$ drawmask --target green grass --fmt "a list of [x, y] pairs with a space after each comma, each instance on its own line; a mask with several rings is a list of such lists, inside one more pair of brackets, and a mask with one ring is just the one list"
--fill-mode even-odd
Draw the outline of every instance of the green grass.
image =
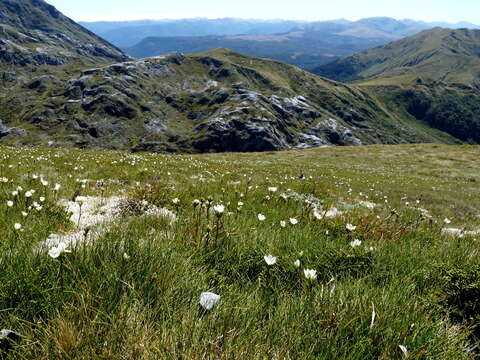
[[[469, 288], [480, 280], [479, 267], [477, 237], [455, 238], [441, 234], [445, 218], [453, 220], [449, 226], [474, 230], [480, 228], [480, 202], [478, 160], [480, 149], [472, 146], [406, 145], [319, 149], [278, 153], [246, 154], [162, 155], [36, 148], [0, 148], [0, 177], [9, 180], [0, 184], [0, 327], [16, 330], [25, 338], [6, 358], [17, 359], [404, 359], [399, 344], [408, 348], [408, 359], [474, 359], [476, 354], [468, 351], [475, 343], [476, 318], [470, 316], [479, 299]], [[89, 244], [79, 244], [56, 260], [34, 249], [52, 233], [68, 233], [76, 227], [56, 201], [81, 196], [123, 196], [173, 210], [178, 220], [170, 224], [162, 218], [125, 213]], [[307, 200], [344, 211], [341, 217], [317, 220]], [[202, 291], [213, 291], [222, 297], [212, 311], [203, 311], [198, 303]], [[209, 203], [227, 206], [221, 218], [208, 211]], [[305, 279], [303, 269], [316, 269], [318, 277], [313, 281]], [[277, 263], [268, 267], [263, 258], [269, 253], [277, 257]], [[39, 202], [45, 196], [41, 211], [27, 210], [34, 201]], [[468, 309], [453, 301], [460, 296], [468, 300]], [[360, 205], [361, 200], [378, 204], [372, 209]], [[44, 186], [32, 174], [42, 174], [48, 185]], [[24, 198], [25, 190], [37, 190], [31, 198]], [[19, 185], [24, 189], [16, 197], [11, 194]], [[358, 238], [363, 244], [354, 248], [349, 244]], [[63, 185], [58, 192], [51, 190], [56, 182]], [[202, 200], [203, 206], [193, 206], [194, 199]], [[258, 214], [265, 214], [266, 221], [258, 221]], [[289, 223], [290, 217], [299, 220], [295, 226]], [[22, 230], [14, 230], [14, 223], [22, 224]], [[7, 200], [15, 201], [13, 207], [7, 207]], [[280, 226], [281, 220], [288, 221], [285, 229]], [[299, 269], [293, 265], [298, 258], [301, 263]], [[346, 224], [358, 226], [350, 232]], [[429, 211], [426, 217], [419, 208]], [[82, 179], [89, 179], [82, 188]]]
[[419, 80], [423, 82], [434, 82], [442, 84], [463, 84], [473, 88], [478, 81], [478, 70], [480, 63], [478, 58], [479, 38], [479, 31], [464, 29], [453, 29], [434, 28], [399, 40], [389, 44], [364, 51], [346, 58], [335, 61], [329, 64], [319, 66], [313, 73], [340, 81], [353, 82], [373, 86], [411, 86]]
[[[0, 101], [0, 117], [8, 127], [17, 127], [28, 131], [24, 137], [9, 137], [2, 140], [2, 145], [46, 145], [50, 140], [59, 146], [98, 149], [193, 153], [203, 151], [286, 149], [304, 144], [315, 145], [315, 140], [304, 135], [315, 135], [327, 142], [337, 144], [351, 144], [353, 140], [340, 135], [347, 129], [364, 144], [432, 143], [437, 142], [452, 144], [460, 143], [456, 138], [440, 131], [431, 129], [428, 124], [392, 107], [383, 98], [382, 89], [360, 86], [350, 86], [318, 77], [289, 65], [275, 61], [250, 57], [221, 48], [207, 53], [187, 56], [178, 65], [176, 55], [161, 59], [147, 59], [128, 64], [129, 74], [137, 81], [130, 83], [130, 78], [107, 67], [93, 74], [87, 82], [85, 94], [80, 97], [81, 88], [77, 87], [78, 94], [72, 94], [70, 82], [81, 78], [81, 71], [87, 69], [78, 62], [53, 69], [41, 68], [35, 73], [25, 74], [25, 79], [47, 74], [53, 77], [37, 90], [18, 85]], [[237, 120], [227, 122], [225, 130], [229, 135], [247, 139], [244, 144], [221, 145], [215, 123], [219, 119], [227, 119], [231, 114]], [[282, 104], [283, 110], [276, 105], [273, 95], [281, 99], [305, 97], [309, 105], [304, 110]], [[239, 86], [253, 92], [250, 100], [241, 99]], [[262, 133], [251, 130], [261, 125]], [[335, 130], [330, 119], [334, 119], [338, 126]], [[259, 118], [272, 120], [271, 126]], [[261, 146], [264, 141], [273, 145]], [[247, 140], [259, 137], [261, 141]], [[99, 93], [90, 96], [90, 91]]]

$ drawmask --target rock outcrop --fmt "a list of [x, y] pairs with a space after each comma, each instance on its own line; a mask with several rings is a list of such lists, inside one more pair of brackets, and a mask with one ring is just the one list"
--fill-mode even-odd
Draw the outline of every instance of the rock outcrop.
[[62, 66], [73, 62], [82, 64], [93, 63], [104, 63], [129, 60], [123, 52], [58, 12], [54, 7], [42, 0], [1, 0], [0, 5], [0, 64], [32, 67], [41, 66]]
[[[54, 146], [72, 146], [84, 148], [123, 149], [138, 151], [178, 152], [268, 151], [339, 145], [438, 141], [437, 137], [414, 124], [402, 121], [368, 91], [318, 77], [289, 65], [275, 61], [245, 56], [223, 49], [197, 55], [174, 54], [133, 61], [116, 48], [73, 22], [43, 0], [3, 0], [0, 4], [0, 84], [0, 142], [14, 145], [47, 144]], [[441, 140], [455, 141], [447, 136]]]

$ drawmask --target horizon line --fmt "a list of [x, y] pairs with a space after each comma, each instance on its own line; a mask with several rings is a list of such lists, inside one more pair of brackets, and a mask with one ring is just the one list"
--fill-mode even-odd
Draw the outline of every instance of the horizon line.
[[93, 20], [75, 19], [76, 22], [88, 23], [105, 22], [107, 23], [112, 22], [126, 22], [149, 21], [154, 22], [169, 21], [192, 20], [233, 20], [256, 21], [266, 21], [279, 22], [286, 21], [307, 23], [328, 22], [335, 22], [342, 21], [355, 22], [367, 19], [377, 19], [386, 18], [398, 21], [409, 21], [422, 22], [428, 24], [439, 23], [443, 23], [451, 25], [466, 23], [477, 26], [480, 26], [480, 25], [467, 21], [463, 20], [451, 22], [449, 21], [438, 20], [428, 21], [410, 18], [397, 18], [389, 16], [377, 16], [358, 18], [355, 19], [351, 18], [319, 19], [315, 20], [278, 18], [249, 18], [225, 16], [226, 17], [208, 17], [201, 16], [197, 17], [175, 17], [153, 18], [118, 19], [103, 20], [101, 19]]

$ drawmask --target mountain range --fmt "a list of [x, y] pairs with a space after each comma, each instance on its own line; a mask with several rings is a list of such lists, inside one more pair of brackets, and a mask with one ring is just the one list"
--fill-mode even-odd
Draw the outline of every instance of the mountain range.
[[109, 22], [105, 21], [97, 22], [80, 22], [81, 25], [115, 45], [122, 48], [128, 48], [138, 43], [148, 37], [171, 37], [194, 36], [227, 35], [236, 35], [240, 34], [249, 35], [267, 35], [272, 34], [285, 33], [298, 26], [307, 23], [302, 21], [280, 20], [255, 20], [228, 18], [218, 19], [211, 19], [197, 18], [195, 19], [163, 20], [150, 20], [128, 21]]
[[[370, 59], [349, 73], [349, 80], [360, 79], [351, 85], [315, 75], [281, 62], [244, 55], [222, 48], [195, 55], [173, 54], [135, 60], [64, 16], [42, 0], [5, 0], [0, 3], [0, 27], [8, 29], [8, 37], [0, 37], [0, 142], [13, 145], [48, 144], [52, 146], [71, 146], [87, 148], [127, 149], [139, 151], [187, 152], [236, 151], [267, 151], [335, 145], [388, 144], [415, 142], [479, 143], [478, 118], [478, 66], [473, 62], [465, 67], [459, 65], [478, 56], [478, 31], [433, 29], [383, 47], [391, 50], [376, 57], [375, 53], [361, 53], [358, 61]], [[449, 70], [449, 77], [429, 77], [428, 66], [422, 67], [418, 57], [426, 43], [443, 50], [434, 61]], [[336, 62], [330, 66], [331, 78], [342, 76], [352, 65], [347, 56], [346, 63]], [[420, 65], [409, 78], [399, 76], [394, 67], [404, 67]], [[393, 65], [369, 73], [368, 69], [381, 62], [388, 62]], [[404, 51], [412, 61], [394, 64]], [[472, 74], [470, 81], [454, 74]], [[42, 61], [41, 53], [48, 54], [48, 61]], [[443, 71], [436, 68], [432, 73]]]
[[189, 53], [199, 53], [223, 47], [248, 55], [273, 59], [289, 63], [307, 70], [339, 58], [409, 36], [441, 24], [446, 27], [455, 28], [459, 27], [478, 28], [478, 26], [467, 23], [448, 24], [444, 23], [429, 23], [411, 20], [397, 20], [385, 17], [378, 17], [351, 21], [343, 19], [317, 22], [269, 21], [230, 19], [195, 19], [162, 21], [158, 22], [84, 23], [90, 29], [123, 49], [130, 55], [137, 58], [156, 56], [174, 52]]
[[150, 37], [180, 37], [246, 35], [269, 35], [290, 33], [299, 28], [316, 27], [318, 31], [323, 27], [330, 33], [329, 27], [336, 29], [340, 32], [350, 30], [355, 36], [357, 31], [375, 32], [386, 33], [381, 36], [406, 36], [422, 30], [436, 27], [453, 28], [465, 28], [478, 29], [480, 26], [466, 22], [451, 23], [443, 22], [425, 22], [408, 19], [400, 20], [384, 17], [378, 17], [352, 21], [341, 19], [314, 22], [287, 20], [262, 20], [229, 18], [213, 19], [197, 18], [191, 19], [115, 21], [80, 22], [81, 25], [115, 45], [121, 48], [128, 48], [135, 45], [144, 39]]

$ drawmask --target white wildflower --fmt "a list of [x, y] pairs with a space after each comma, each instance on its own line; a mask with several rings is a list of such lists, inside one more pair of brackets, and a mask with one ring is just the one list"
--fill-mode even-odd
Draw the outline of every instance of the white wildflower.
[[353, 240], [355, 241], [350, 242], [350, 246], [354, 248], [355, 247], [361, 246], [362, 243], [363, 242], [358, 239]]
[[310, 269], [304, 269], [304, 274], [305, 278], [309, 280], [313, 280], [317, 279], [317, 274], [316, 270]]
[[51, 258], [55, 259], [59, 257], [61, 254], [60, 249], [57, 247], [53, 247], [49, 250], [48, 254]]
[[220, 295], [214, 293], [208, 292], [202, 292], [200, 298], [200, 305], [206, 310], [211, 310], [220, 300]]
[[277, 260], [277, 258], [272, 255], [269, 254], [269, 255], [264, 256], [264, 260], [266, 263], [266, 264], [270, 266], [275, 264]]
[[399, 347], [405, 357], [408, 357], [409, 353], [407, 347], [403, 345], [399, 345]]
[[347, 230], [351, 231], [355, 231], [357, 227], [358, 226], [355, 226], [351, 224], [347, 224], [346, 227]]
[[225, 206], [221, 205], [215, 205], [213, 208], [217, 216], [219, 216], [223, 214], [225, 210]]
[[264, 221], [266, 220], [266, 216], [262, 214], [258, 214], [258, 220], [260, 221]]
[[51, 258], [55, 259], [59, 257], [64, 253], [69, 253], [72, 251], [68, 250], [67, 249], [68, 245], [64, 242], [60, 242], [57, 246], [52, 247], [49, 251], [48, 254]]

